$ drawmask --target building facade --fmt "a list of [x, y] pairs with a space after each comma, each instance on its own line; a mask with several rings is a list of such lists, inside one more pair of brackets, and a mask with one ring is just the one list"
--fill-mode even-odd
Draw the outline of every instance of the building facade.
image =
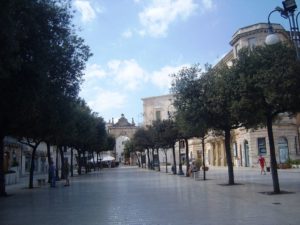
[[[232, 131], [231, 136], [232, 136], [231, 145], [234, 166], [239, 167], [258, 167], [258, 159], [259, 155], [265, 155], [267, 166], [269, 166], [270, 153], [268, 136], [266, 128], [246, 130], [245, 128], [240, 128]], [[286, 114], [281, 114], [280, 118], [273, 123], [273, 132], [274, 136], [276, 157], [279, 164], [284, 164], [290, 159], [300, 159], [300, 139], [299, 135], [300, 115], [291, 118]], [[268, 24], [264, 23], [259, 23], [239, 29], [234, 33], [230, 44], [232, 48], [215, 66], [225, 63], [230, 67], [232, 64], [232, 60], [238, 57], [238, 51], [244, 48], [250, 48], [263, 45], [268, 34]], [[168, 119], [170, 112], [175, 112], [172, 103], [174, 96], [170, 95], [159, 96], [146, 98], [143, 99], [144, 117], [144, 124], [149, 126], [154, 120], [161, 119]], [[217, 166], [227, 166], [225, 150], [224, 137], [220, 136], [209, 135], [205, 142], [205, 157], [206, 165]], [[194, 138], [189, 140], [189, 155], [192, 160], [202, 155], [201, 143], [199, 139]], [[289, 36], [286, 30], [279, 24], [272, 24], [274, 32], [277, 33], [281, 41], [287, 41]]]
[[[117, 162], [120, 162], [125, 163], [124, 155], [123, 154], [126, 141], [130, 140], [131, 139], [138, 128], [135, 124], [135, 123], [132, 117], [132, 123], [129, 123], [127, 119], [125, 118], [124, 114], [121, 114], [121, 117], [116, 124], [112, 118], [112, 121], [107, 124], [107, 127], [108, 133], [114, 136], [116, 140], [116, 143], [115, 148], [112, 152], [112, 154], [115, 158]], [[135, 161], [135, 159], [131, 159], [131, 161]], [[134, 162], [130, 162], [131, 165]], [[111, 153], [106, 153], [109, 154]]]
[[[254, 130], [247, 130], [243, 128], [232, 131], [232, 149], [233, 161], [235, 166], [252, 167], [258, 167], [258, 155], [263, 155], [266, 157], [267, 165], [269, 165], [270, 152], [267, 132], [266, 128]], [[273, 129], [275, 145], [275, 150], [277, 158], [277, 163], [282, 164], [286, 163], [290, 159], [297, 159], [300, 157], [299, 152], [299, 123], [295, 117], [291, 118], [286, 114], [281, 114], [279, 119], [273, 123]], [[260, 46], [265, 45], [265, 41], [269, 31], [268, 32], [269, 25], [266, 23], [260, 23], [238, 29], [234, 34], [230, 43], [232, 49], [219, 63], [225, 63], [230, 67], [232, 64], [232, 60], [238, 57], [238, 51], [243, 48], [248, 48], [250, 49], [256, 46]], [[210, 138], [207, 142], [206, 147], [208, 158], [208, 162], [210, 165], [221, 166], [226, 165], [226, 158], [224, 152], [225, 150], [224, 143], [217, 138]], [[287, 32], [280, 24], [272, 24], [273, 30], [282, 42], [290, 40]]]

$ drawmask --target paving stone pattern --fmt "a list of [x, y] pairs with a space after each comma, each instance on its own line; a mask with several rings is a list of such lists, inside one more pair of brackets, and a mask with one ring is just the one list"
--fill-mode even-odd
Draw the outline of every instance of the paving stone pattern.
[[300, 224], [300, 173], [297, 172], [279, 176], [287, 177], [283, 186], [286, 191], [293, 192], [292, 194], [272, 195], [261, 194], [260, 192], [267, 192], [272, 190], [270, 174], [265, 176], [259, 175], [257, 170], [242, 170], [242, 172], [236, 172], [236, 177], [243, 185], [228, 186], [220, 185], [226, 182], [226, 169], [218, 170], [211, 169], [206, 176], [210, 179], [206, 181], [197, 181], [190, 178], [142, 169], [129, 167], [102, 169], [101, 171], [72, 178], [70, 187], [64, 187], [64, 181], [57, 182], [57, 188], [51, 188], [47, 185], [30, 190], [20, 186], [7, 188], [12, 195], [5, 198], [0, 198], [0, 225], [195, 225], [199, 224], [208, 225], [296, 225]]

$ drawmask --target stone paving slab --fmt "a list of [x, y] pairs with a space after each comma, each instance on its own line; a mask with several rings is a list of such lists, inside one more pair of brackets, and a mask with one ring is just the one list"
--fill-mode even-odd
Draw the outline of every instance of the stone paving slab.
[[236, 178], [242, 185], [229, 186], [219, 185], [226, 183], [226, 169], [219, 169], [211, 168], [207, 175], [208, 181], [196, 181], [187, 177], [166, 174], [162, 172], [149, 171], [144, 169], [126, 167], [106, 169], [97, 172], [72, 178], [70, 187], [63, 187], [64, 181], [58, 182], [56, 189], [45, 186], [31, 190], [24, 188], [8, 187], [8, 192], [11, 191], [12, 196], [0, 199], [1, 208], [0, 213], [0, 225], [7, 225], [146, 225], [193, 225], [197, 224], [210, 225], [247, 225], [251, 224], [260, 225], [298, 225], [300, 220], [300, 173], [294, 173], [278, 172], [281, 179], [281, 188], [293, 194], [271, 195], [266, 195], [259, 193], [272, 190], [271, 175], [262, 176], [257, 174], [257, 170], [235, 170]]

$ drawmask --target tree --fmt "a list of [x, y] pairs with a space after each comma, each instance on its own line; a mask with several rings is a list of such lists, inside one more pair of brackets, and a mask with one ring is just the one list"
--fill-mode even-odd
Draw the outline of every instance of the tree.
[[[5, 136], [9, 135], [25, 137], [22, 133], [24, 124], [29, 124], [35, 127], [36, 132], [38, 126], [43, 126], [36, 123], [41, 121], [36, 119], [40, 113], [44, 113], [45, 104], [47, 104], [50, 96], [55, 93], [60, 93], [56, 96], [67, 96], [75, 99], [78, 94], [80, 82], [85, 64], [90, 55], [89, 48], [84, 44], [83, 40], [75, 35], [75, 29], [71, 22], [72, 18], [71, 4], [69, 0], [36, 0], [30, 1], [13, 0], [5, 2], [1, 2], [1, 22], [7, 23], [1, 29], [0, 37], [2, 49], [1, 53], [0, 68], [0, 96], [2, 100], [0, 102], [0, 173], [0, 196], [6, 195], [5, 189], [3, 165], [3, 140]], [[33, 140], [37, 137], [32, 133], [28, 137]], [[38, 134], [39, 139], [42, 134]]]
[[228, 67], [227, 65], [223, 65], [213, 68], [211, 68], [206, 72], [201, 80], [205, 85], [204, 87], [205, 91], [203, 104], [205, 109], [208, 121], [208, 127], [211, 129], [224, 132], [225, 140], [225, 148], [228, 171], [228, 185], [235, 185], [234, 179], [234, 175], [232, 158], [231, 149], [231, 130], [241, 127], [241, 123], [240, 122], [237, 114], [232, 108], [236, 101], [237, 96], [235, 95], [235, 91], [238, 87], [234, 76], [233, 69]]
[[178, 129], [174, 121], [169, 119], [170, 120], [161, 120], [163, 121], [158, 120], [153, 122], [153, 126], [155, 131], [158, 135], [159, 139], [158, 138], [159, 147], [160, 147], [164, 149], [168, 148], [172, 148], [173, 158], [173, 165], [174, 169], [173, 173], [176, 174], [177, 174], [177, 167], [176, 163], [175, 146], [176, 142], [178, 139]]
[[[179, 137], [185, 140], [186, 152], [187, 165], [186, 170], [186, 176], [189, 176], [189, 160], [188, 139], [190, 138], [197, 137], [201, 138], [202, 142], [203, 160], [203, 165], [205, 168], [205, 155], [204, 140], [208, 131], [207, 116], [204, 110], [199, 110], [203, 105], [196, 103], [201, 100], [201, 96], [203, 96], [203, 90], [205, 89], [201, 88], [202, 83], [196, 83], [197, 79], [199, 78], [201, 73], [201, 69], [198, 64], [189, 68], [184, 68], [177, 73], [172, 75], [173, 79], [171, 92], [172, 91], [175, 96], [174, 105], [176, 109], [175, 117], [175, 121], [179, 130]], [[205, 181], [206, 178], [206, 172], [207, 171], [203, 170], [203, 175]]]
[[234, 90], [236, 88], [232, 71], [233, 70], [226, 65], [220, 65], [213, 68], [209, 66], [206, 66], [206, 72], [201, 73], [200, 65], [196, 65], [188, 69], [185, 68], [186, 72], [181, 72], [175, 81], [174, 86], [177, 95], [179, 95], [178, 102], [179, 111], [187, 112], [186, 108], [191, 113], [196, 113], [200, 115], [191, 115], [188, 119], [195, 118], [199, 120], [193, 121], [199, 124], [198, 129], [201, 128], [200, 136], [204, 137], [206, 133], [209, 129], [223, 131], [225, 136], [225, 147], [228, 170], [228, 183], [233, 186], [234, 182], [234, 178], [233, 167], [230, 144], [230, 131], [240, 126], [237, 116], [233, 110], [232, 112], [232, 107], [235, 102]]
[[299, 93], [300, 81], [300, 65], [296, 58], [295, 51], [290, 47], [284, 44], [277, 44], [272, 46], [264, 46], [257, 47], [250, 51], [245, 49], [240, 52], [238, 59], [235, 63], [234, 68], [239, 87], [238, 91], [240, 96], [235, 106], [236, 113], [238, 112], [240, 119], [244, 126], [249, 128], [263, 125], [267, 127], [269, 142], [271, 167], [274, 193], [280, 193], [280, 189], [277, 169], [277, 165], [272, 125], [274, 120], [279, 117], [281, 113], [295, 113], [300, 111], [300, 97]]
[[149, 129], [142, 128], [138, 128], [133, 137], [133, 141], [135, 145], [136, 148], [142, 149], [146, 149], [147, 153], [148, 163], [148, 168], [149, 170], [151, 166], [150, 164], [150, 160], [149, 149], [154, 148], [154, 141], [153, 136], [151, 132], [151, 126], [147, 128]]

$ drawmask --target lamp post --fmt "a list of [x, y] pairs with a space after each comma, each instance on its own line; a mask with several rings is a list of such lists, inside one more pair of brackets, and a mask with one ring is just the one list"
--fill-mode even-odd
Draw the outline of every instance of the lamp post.
[[283, 4], [283, 8], [282, 8], [278, 6], [273, 10], [270, 12], [268, 16], [269, 34], [266, 38], [265, 43], [268, 45], [276, 44], [280, 41], [279, 37], [275, 34], [272, 26], [270, 20], [270, 16], [275, 12], [279, 12], [284, 19], [288, 19], [290, 28], [290, 38], [294, 45], [296, 51], [297, 59], [298, 60], [300, 60], [300, 55], [299, 48], [300, 40], [299, 33], [298, 18], [299, 14], [298, 12], [295, 18], [295, 12], [297, 8], [297, 4], [296, 4], [295, 0], [285, 0], [281, 3]]

